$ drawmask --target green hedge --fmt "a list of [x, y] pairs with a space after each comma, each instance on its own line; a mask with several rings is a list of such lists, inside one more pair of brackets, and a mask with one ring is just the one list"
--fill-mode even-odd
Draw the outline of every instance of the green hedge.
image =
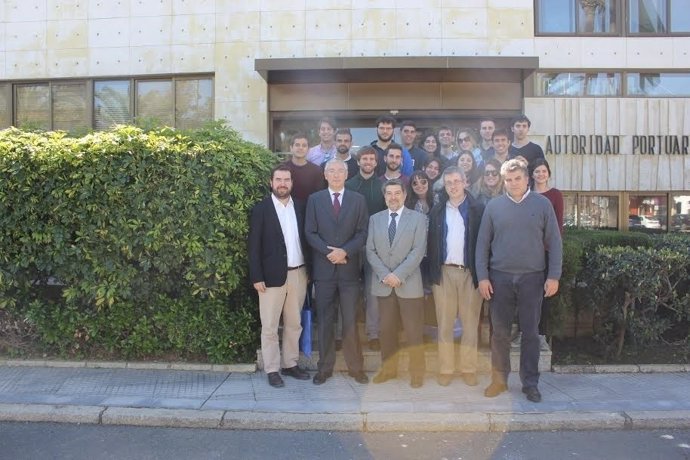
[[[276, 158], [265, 148], [242, 140], [236, 132], [217, 124], [187, 134], [167, 129], [146, 132], [130, 125], [73, 139], [62, 133], [33, 133], [12, 129], [0, 131], [0, 308], [3, 330], [15, 330], [33, 338], [40, 347], [63, 356], [88, 356], [101, 353], [128, 358], [171, 355], [221, 362], [245, 361], [256, 348], [258, 332], [256, 306], [246, 278], [248, 213], [252, 205], [266, 192], [267, 178]], [[5, 343], [6, 351], [17, 352], [20, 347]]]
[[594, 313], [594, 337], [602, 346], [606, 354], [620, 354], [626, 342], [641, 345], [663, 342], [670, 331], [674, 331], [675, 336], [687, 342], [690, 337], [690, 236], [679, 234], [652, 235], [641, 233], [589, 230], [567, 230], [564, 239], [564, 267], [560, 293], [556, 298], [556, 307], [550, 313], [551, 332], [557, 335], [562, 331], [558, 329], [567, 313], [577, 316], [581, 311]]

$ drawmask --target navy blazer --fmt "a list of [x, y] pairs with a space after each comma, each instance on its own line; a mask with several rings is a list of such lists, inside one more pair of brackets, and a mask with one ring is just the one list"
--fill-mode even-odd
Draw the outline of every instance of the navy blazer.
[[[443, 194], [444, 198], [432, 208], [429, 214], [429, 226], [427, 254], [429, 273], [429, 277], [431, 284], [440, 284], [441, 278], [441, 267], [445, 261], [446, 245], [445, 236], [447, 195]], [[482, 217], [484, 210], [484, 205], [478, 200], [473, 197], [469, 191], [466, 191], [466, 200], [468, 200], [468, 218], [469, 222], [467, 236], [465, 243], [468, 247], [467, 255], [469, 259], [464, 263], [470, 270], [475, 288], [478, 287], [478, 282], [476, 269], [475, 256], [477, 238]]]
[[[366, 242], [369, 215], [365, 197], [354, 191], [345, 189], [342, 196], [342, 204], [338, 217], [334, 216], [332, 201], [329, 190], [325, 189], [314, 193], [308, 198], [305, 222], [305, 236], [312, 249], [312, 256], [313, 264], [312, 269], [314, 281], [339, 279], [344, 280], [357, 280], [360, 275], [360, 257]], [[327, 246], [342, 248], [347, 254], [347, 264], [334, 265], [326, 257], [331, 251]]]
[[[271, 195], [269, 195], [253, 207], [250, 220], [249, 243], [249, 272], [251, 284], [263, 281], [267, 287], [275, 287], [282, 286], [287, 281], [287, 249], [278, 217]], [[293, 199], [301, 247], [307, 266], [309, 259], [309, 250], [304, 233], [305, 203]]]

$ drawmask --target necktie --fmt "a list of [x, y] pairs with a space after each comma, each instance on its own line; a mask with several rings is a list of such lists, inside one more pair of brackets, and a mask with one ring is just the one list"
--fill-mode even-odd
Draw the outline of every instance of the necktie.
[[338, 192], [334, 192], [333, 194], [334, 198], [333, 203], [333, 209], [335, 217], [337, 218], [339, 214], [341, 206], [339, 199], [340, 193]]
[[396, 218], [398, 214], [394, 212], [392, 213], [391, 214], [391, 221], [388, 228], [389, 244], [390, 242], [391, 246], [395, 236], [397, 226], [396, 223]]

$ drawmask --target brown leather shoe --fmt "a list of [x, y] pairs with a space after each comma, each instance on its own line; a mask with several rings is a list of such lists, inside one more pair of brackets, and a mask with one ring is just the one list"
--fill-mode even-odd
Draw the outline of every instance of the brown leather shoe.
[[485, 397], [489, 397], [490, 398], [495, 397], [504, 392], [507, 391], [507, 386], [505, 383], [492, 381], [489, 386], [485, 389], [484, 393]]
[[357, 372], [349, 371], [348, 370], [348, 375], [354, 379], [357, 383], [364, 384], [368, 384], [369, 380], [368, 376], [362, 371]]
[[316, 385], [320, 385], [326, 382], [326, 380], [332, 376], [332, 373], [322, 372], [318, 372], [314, 375], [313, 379], [313, 383]]
[[423, 386], [424, 382], [424, 376], [422, 375], [412, 375], [411, 378], [410, 382], [410, 386], [413, 388], [419, 388]]
[[389, 380], [397, 378], [397, 374], [390, 372], [382, 370], [381, 370], [374, 376], [372, 382], [376, 384], [384, 383], [385, 382]]

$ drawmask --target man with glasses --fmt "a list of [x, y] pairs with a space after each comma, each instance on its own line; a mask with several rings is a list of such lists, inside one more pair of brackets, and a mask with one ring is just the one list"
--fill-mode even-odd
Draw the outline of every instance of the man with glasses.
[[463, 330], [460, 346], [460, 365], [461, 377], [468, 386], [477, 386], [477, 362], [478, 328], [481, 310], [482, 300], [477, 290], [478, 282], [475, 266], [475, 251], [479, 228], [484, 208], [483, 204], [466, 192], [467, 181], [464, 171], [456, 166], [449, 166], [444, 171], [440, 180], [444, 187], [438, 204], [433, 207], [429, 215], [429, 223], [427, 256], [429, 264], [429, 275], [435, 302], [438, 327], [438, 354], [439, 366], [437, 380], [439, 385], [446, 386], [451, 383], [455, 370], [454, 324], [457, 317], [461, 319]]
[[[510, 357], [511, 326], [516, 312], [522, 333], [520, 363], [520, 377], [523, 391], [530, 402], [541, 402], [541, 394], [538, 389], [540, 344], [538, 328], [541, 312], [542, 298], [554, 296], [558, 290], [562, 264], [562, 242], [556, 217], [551, 203], [538, 193], [530, 193], [527, 166], [522, 160], [512, 159], [501, 165], [501, 173], [507, 194], [498, 196], [488, 202], [482, 220], [476, 247], [476, 266], [481, 296], [490, 302], [490, 311], [493, 330], [491, 340], [492, 382], [485, 390], [485, 397], [494, 397], [507, 390], [507, 380], [511, 368]], [[548, 274], [545, 279], [545, 269], [548, 265]]]

